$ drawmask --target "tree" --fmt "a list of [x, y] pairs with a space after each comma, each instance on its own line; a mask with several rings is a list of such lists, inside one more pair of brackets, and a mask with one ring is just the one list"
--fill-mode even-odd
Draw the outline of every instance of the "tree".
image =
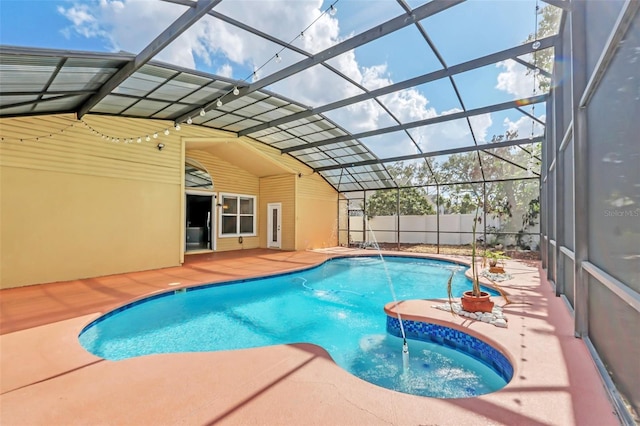
[[[472, 213], [474, 203], [486, 201], [484, 211], [489, 215], [500, 218], [502, 226], [500, 231], [523, 234], [530, 222], [525, 219], [527, 211], [532, 207], [531, 200], [539, 198], [539, 180], [535, 179], [502, 181], [506, 178], [533, 177], [540, 172], [541, 143], [536, 143], [523, 147], [517, 146], [492, 149], [489, 143], [484, 150], [493, 154], [470, 152], [451, 155], [443, 162], [434, 166], [438, 181], [442, 183], [455, 183], [451, 185], [441, 185], [438, 205], [443, 206], [446, 213]], [[507, 132], [506, 134], [492, 137], [492, 142], [517, 139], [517, 132]]]
[[[400, 214], [401, 215], [422, 215], [435, 214], [435, 210], [424, 188], [412, 187], [408, 187], [397, 190], [379, 190], [373, 196], [368, 199], [365, 211], [368, 218], [379, 216]], [[421, 167], [414, 163], [405, 165], [399, 164], [388, 166], [387, 169], [395, 181], [401, 186], [416, 184], [416, 180], [422, 175]], [[398, 196], [399, 198], [399, 210], [398, 207]]]
[[373, 196], [368, 199], [365, 211], [368, 218], [372, 218], [376, 216], [395, 215], [398, 210], [398, 195], [399, 197], [399, 211], [400, 215], [422, 215], [435, 214], [435, 210], [429, 201], [423, 188], [403, 188], [399, 190], [379, 190]]
[[[536, 33], [531, 33], [524, 43], [530, 43], [542, 38], [554, 35], [558, 32], [558, 28], [562, 10], [552, 5], [548, 5], [544, 7], [537, 9], [538, 21], [538, 27]], [[533, 57], [534, 64], [539, 68], [550, 73], [552, 71], [554, 63], [554, 51], [552, 47], [544, 50], [534, 52]], [[549, 91], [551, 82], [549, 78], [542, 75], [537, 75], [538, 88], [544, 93]], [[528, 70], [527, 73], [528, 74], [534, 71]]]

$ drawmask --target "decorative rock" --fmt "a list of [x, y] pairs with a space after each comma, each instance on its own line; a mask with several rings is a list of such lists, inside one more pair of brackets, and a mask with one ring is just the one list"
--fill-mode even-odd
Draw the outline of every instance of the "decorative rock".
[[496, 319], [494, 325], [498, 327], [505, 328], [507, 327], [507, 321], [504, 319]]
[[494, 307], [491, 313], [475, 312], [477, 313], [468, 312], [463, 310], [460, 303], [449, 303], [447, 302], [439, 305], [433, 305], [430, 307], [437, 309], [450, 312], [452, 311], [457, 314], [474, 320], [478, 320], [488, 324], [492, 324], [497, 327], [506, 328], [507, 326], [507, 318], [504, 316], [502, 307]]
[[479, 274], [493, 281], [498, 282], [505, 281], [509, 280], [513, 278], [510, 274], [506, 273], [492, 273], [488, 271], [490, 270], [484, 270]]

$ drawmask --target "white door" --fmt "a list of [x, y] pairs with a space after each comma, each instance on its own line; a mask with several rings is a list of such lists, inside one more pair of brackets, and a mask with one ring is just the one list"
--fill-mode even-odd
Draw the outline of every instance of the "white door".
[[281, 248], [281, 203], [268, 203], [267, 206], [267, 248]]

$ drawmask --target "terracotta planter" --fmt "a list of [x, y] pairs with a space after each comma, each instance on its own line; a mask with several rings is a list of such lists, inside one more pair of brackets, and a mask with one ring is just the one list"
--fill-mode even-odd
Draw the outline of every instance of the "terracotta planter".
[[506, 272], [502, 266], [490, 266], [489, 271], [490, 273], [503, 274]]
[[481, 292], [481, 295], [479, 297], [473, 296], [473, 291], [465, 291], [462, 296], [461, 301], [462, 307], [465, 311], [474, 313], [477, 312], [492, 312], [494, 302], [490, 300], [490, 294], [486, 292]]

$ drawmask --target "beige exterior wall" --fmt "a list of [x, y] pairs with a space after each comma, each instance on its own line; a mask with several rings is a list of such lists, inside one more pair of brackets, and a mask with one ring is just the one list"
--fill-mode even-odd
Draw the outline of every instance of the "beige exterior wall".
[[260, 243], [260, 247], [267, 247], [267, 209], [269, 203], [281, 203], [282, 208], [281, 215], [282, 222], [281, 231], [281, 250], [296, 250], [296, 226], [295, 215], [296, 207], [295, 190], [296, 176], [289, 174], [280, 176], [266, 177], [260, 179], [259, 215], [260, 219], [259, 223]]
[[[181, 145], [178, 136], [164, 138], [165, 150], [159, 151], [154, 142], [130, 144], [107, 142], [70, 116], [48, 116], [16, 119], [3, 119], [0, 123], [0, 132], [4, 139], [0, 145], [0, 244], [0, 289], [38, 283], [74, 279], [178, 265], [180, 260], [180, 229], [174, 225], [180, 220], [181, 178]], [[148, 122], [142, 130], [136, 121], [111, 117], [89, 117], [85, 120], [102, 133], [122, 137], [162, 128], [163, 122]]]
[[337, 221], [338, 199], [338, 193], [317, 174], [302, 176], [297, 180], [297, 209], [296, 220], [297, 224], [296, 243], [296, 250], [302, 250], [337, 246], [338, 240], [338, 225]]
[[[206, 168], [212, 178], [214, 186], [214, 191], [219, 198], [219, 193], [229, 193], [256, 196], [258, 196], [260, 185], [259, 178], [247, 171], [234, 166], [222, 160], [207, 152], [199, 150], [188, 150], [185, 154], [186, 158], [192, 159], [197, 161]], [[216, 250], [221, 251], [238, 250], [243, 249], [256, 248], [260, 246], [260, 234], [254, 237], [243, 237], [240, 244], [238, 237], [218, 237], [218, 231], [220, 228], [220, 222], [219, 217], [220, 209], [218, 206], [215, 213], [216, 227]], [[257, 213], [256, 223], [259, 223], [261, 212], [258, 208]]]
[[[0, 119], [0, 220], [0, 289], [47, 282], [69, 280], [180, 265], [184, 255], [184, 223], [185, 219], [184, 158], [190, 158], [205, 166], [213, 178], [215, 194], [228, 193], [257, 196], [257, 236], [242, 238], [218, 238], [219, 218], [216, 211], [216, 250], [221, 251], [266, 247], [267, 203], [282, 202], [282, 250], [299, 250], [328, 246], [337, 244], [336, 224], [337, 193], [322, 179], [292, 157], [250, 139], [242, 138], [241, 142], [251, 145], [246, 155], [255, 157], [256, 170], [262, 170], [261, 177], [252, 172], [251, 167], [238, 167], [216, 156], [214, 148], [185, 150], [185, 141], [217, 139], [234, 136], [196, 126], [182, 126], [180, 133], [172, 129], [172, 123], [158, 120], [141, 120], [107, 116], [87, 116], [80, 122], [71, 115]], [[264, 172], [265, 163], [282, 165], [282, 170], [271, 176]], [[144, 137], [158, 131], [158, 138], [145, 142]], [[101, 135], [120, 138], [120, 143], [110, 142]], [[171, 129], [169, 136], [162, 134], [165, 128]], [[164, 144], [162, 151], [157, 148], [158, 142]], [[142, 136], [142, 142], [137, 144], [137, 136]]]

